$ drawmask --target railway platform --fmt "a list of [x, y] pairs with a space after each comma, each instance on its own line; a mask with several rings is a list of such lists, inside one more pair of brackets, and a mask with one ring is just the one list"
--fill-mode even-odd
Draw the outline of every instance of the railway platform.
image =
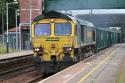
[[117, 72], [119, 68], [119, 64], [121, 63], [123, 57], [125, 57], [125, 44], [117, 44], [113, 46], [104, 50], [103, 51], [98, 53], [91, 57], [72, 66], [67, 68], [56, 74], [52, 76], [40, 81], [39, 83], [115, 83], [116, 78], [117, 76]]
[[28, 51], [23, 51], [10, 53], [6, 54], [0, 54], [0, 60], [9, 59], [11, 58], [22, 57], [24, 56], [33, 54], [32, 50], [26, 50]]

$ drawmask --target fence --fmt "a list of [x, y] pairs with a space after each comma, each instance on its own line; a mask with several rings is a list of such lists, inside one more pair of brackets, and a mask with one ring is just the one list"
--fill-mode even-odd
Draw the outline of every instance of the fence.
[[[8, 38], [9, 48], [14, 49], [16, 49], [16, 33], [12, 32], [9, 32]], [[6, 33], [2, 34], [0, 36], [0, 42], [5, 48], [7, 46], [6, 41], [7, 43], [7, 37]], [[18, 36], [18, 40], [19, 40], [19, 38]], [[17, 35], [19, 36], [19, 34]], [[20, 42], [18, 42], [18, 43], [19, 43]], [[18, 47], [19, 49], [19, 46]]]

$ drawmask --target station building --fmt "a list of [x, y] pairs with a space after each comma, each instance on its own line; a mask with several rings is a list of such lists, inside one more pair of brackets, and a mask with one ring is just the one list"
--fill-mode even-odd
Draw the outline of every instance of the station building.
[[20, 47], [22, 50], [26, 49], [30, 49], [30, 26], [29, 28], [30, 20], [30, 11], [29, 10], [31, 6], [32, 12], [32, 16], [31, 14], [32, 20], [37, 16], [41, 14], [42, 14], [42, 0], [31, 0], [32, 2], [31, 3], [29, 2], [30, 0], [19, 0], [20, 10], [20, 23], [19, 28], [20, 26], [19, 30], [20, 28], [20, 33], [21, 37], [20, 35], [21, 39], [20, 37], [21, 41]]
[[[31, 6], [32, 12], [31, 14], [32, 20], [37, 16], [41, 14], [42, 14], [42, 5], [43, 1], [42, 3], [43, 0], [31, 0], [31, 3], [29, 2], [30, 0], [19, 0], [20, 19], [19, 19], [20, 21], [17, 32], [18, 36], [17, 40], [18, 39], [17, 43], [18, 41], [18, 49], [21, 50], [29, 50], [31, 49], [30, 42], [30, 26], [29, 28], [30, 24], [30, 12], [29, 10]], [[11, 28], [13, 29], [8, 30], [8, 34], [9, 48], [16, 49], [16, 27]], [[1, 34], [0, 37], [1, 43], [3, 42], [6, 47], [6, 45], [7, 33], [5, 32], [3, 36]]]

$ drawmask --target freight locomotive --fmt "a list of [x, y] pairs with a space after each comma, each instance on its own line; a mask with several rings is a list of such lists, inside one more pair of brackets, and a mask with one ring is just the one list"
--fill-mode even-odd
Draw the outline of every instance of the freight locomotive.
[[35, 18], [32, 24], [32, 45], [34, 53], [33, 59], [35, 63], [37, 68], [43, 73], [50, 73], [58, 71], [58, 69], [62, 69], [69, 66], [86, 58], [91, 56], [95, 53], [118, 42], [118, 32], [114, 32], [107, 29], [97, 28], [91, 23], [87, 21], [79, 19], [76, 18], [69, 15], [63, 14], [59, 12], [53, 11], [49, 11]]

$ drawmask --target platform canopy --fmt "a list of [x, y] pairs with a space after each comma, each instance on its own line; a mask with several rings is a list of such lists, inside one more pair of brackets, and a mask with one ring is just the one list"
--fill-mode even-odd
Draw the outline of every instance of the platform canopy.
[[125, 9], [125, 0], [44, 0], [45, 4], [45, 9], [51, 10], [49, 9], [64, 10], [72, 10], [87, 9]]
[[45, 8], [46, 10], [50, 10], [65, 11], [70, 13], [70, 14], [72, 13], [74, 15], [84, 19], [85, 20], [89, 21], [93, 23], [97, 26], [102, 26], [107, 27], [111, 26], [120, 27], [124, 27], [125, 25], [125, 0], [45, 0]]

